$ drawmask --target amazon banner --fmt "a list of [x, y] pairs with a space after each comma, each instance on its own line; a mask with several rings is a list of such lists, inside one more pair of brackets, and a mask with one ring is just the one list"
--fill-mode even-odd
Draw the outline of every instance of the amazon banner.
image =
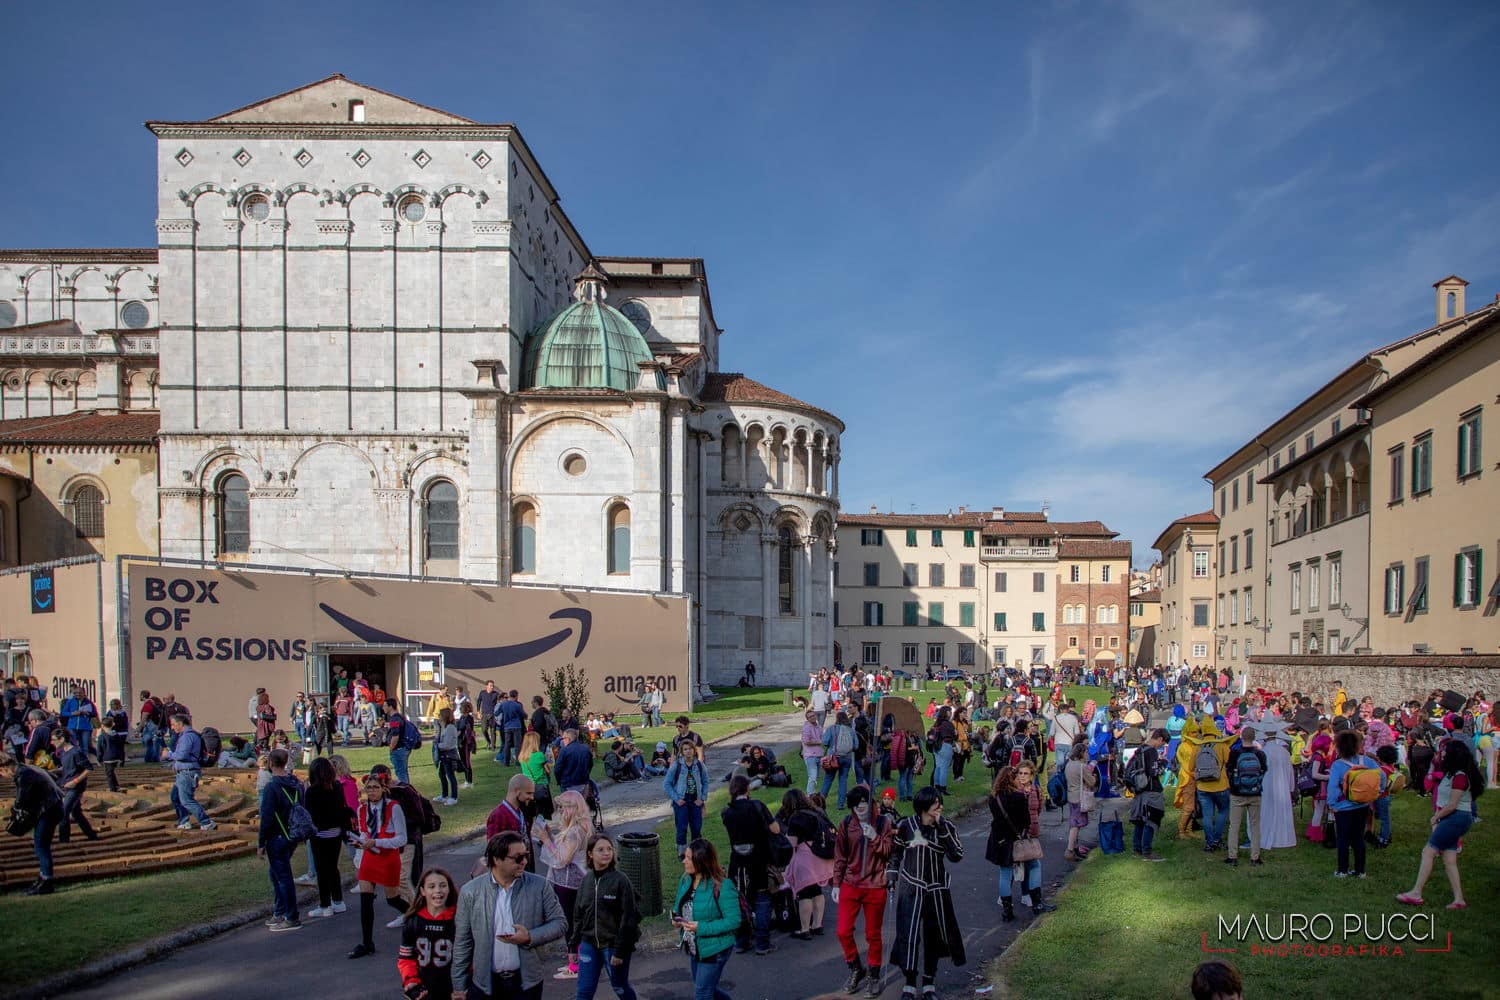
[[[589, 711], [633, 711], [641, 683], [651, 678], [664, 690], [667, 710], [690, 708], [689, 602], [686, 597], [595, 593], [564, 589], [532, 589], [413, 581], [224, 571], [136, 564], [129, 567], [129, 640], [132, 695], [145, 688], [159, 695], [171, 692], [192, 711], [195, 724], [237, 733], [248, 728], [247, 702], [257, 687], [265, 687], [289, 732], [287, 709], [306, 683], [305, 655], [321, 651], [439, 654], [449, 688], [464, 684], [472, 697], [491, 679], [503, 690], [518, 689], [524, 700], [543, 692], [538, 672], [572, 664], [587, 672], [591, 688]], [[392, 671], [386, 689], [405, 703], [399, 677]]]

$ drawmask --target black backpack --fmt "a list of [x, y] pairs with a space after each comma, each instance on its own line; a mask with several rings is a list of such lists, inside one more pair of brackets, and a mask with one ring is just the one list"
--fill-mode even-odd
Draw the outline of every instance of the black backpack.
[[1255, 796], [1261, 795], [1264, 770], [1259, 757], [1250, 749], [1244, 749], [1237, 755], [1230, 779], [1231, 791], [1236, 795]]
[[816, 836], [809, 841], [809, 848], [815, 856], [825, 860], [832, 860], [835, 856], [835, 844], [837, 833], [835, 828], [825, 815], [815, 812], [815, 817], [818, 825]]

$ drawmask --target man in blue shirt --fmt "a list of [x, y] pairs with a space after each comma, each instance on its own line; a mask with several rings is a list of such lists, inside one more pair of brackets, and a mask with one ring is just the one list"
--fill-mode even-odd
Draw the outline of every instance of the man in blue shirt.
[[563, 747], [559, 752], [554, 767], [554, 774], [562, 791], [578, 790], [587, 798], [590, 793], [590, 773], [593, 762], [593, 754], [588, 746], [578, 740], [578, 733], [576, 729], [568, 729], [562, 735]]
[[192, 820], [196, 819], [201, 830], [208, 831], [215, 829], [216, 825], [202, 805], [196, 801], [195, 794], [201, 775], [203, 744], [201, 736], [191, 727], [189, 717], [183, 714], [173, 714], [169, 723], [175, 738], [172, 748], [163, 753], [163, 760], [169, 762], [174, 773], [174, 785], [170, 798], [178, 819], [178, 829], [191, 830]]
[[59, 713], [61, 719], [73, 738], [74, 744], [82, 749], [86, 755], [91, 752], [97, 752], [92, 745], [93, 725], [98, 715], [97, 708], [76, 683], [72, 683], [69, 690], [69, 697], [63, 700]]
[[503, 763], [508, 766], [519, 763], [520, 745], [524, 731], [527, 717], [516, 690], [512, 690], [498, 703], [497, 712], [500, 723], [502, 752], [504, 756]]

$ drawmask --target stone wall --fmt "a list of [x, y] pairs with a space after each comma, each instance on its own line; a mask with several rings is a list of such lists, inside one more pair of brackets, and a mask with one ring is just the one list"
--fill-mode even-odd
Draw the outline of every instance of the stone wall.
[[1272, 656], [1251, 656], [1246, 674], [1250, 691], [1258, 687], [1286, 692], [1301, 691], [1329, 704], [1339, 679], [1351, 697], [1372, 696], [1377, 706], [1387, 706], [1426, 696], [1432, 689], [1455, 690], [1467, 695], [1479, 689], [1492, 697], [1500, 690], [1500, 655], [1438, 656], [1392, 655]]

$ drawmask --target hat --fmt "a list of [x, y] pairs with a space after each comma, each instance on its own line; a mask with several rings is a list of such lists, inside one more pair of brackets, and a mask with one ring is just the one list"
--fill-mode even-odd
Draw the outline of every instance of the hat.
[[892, 787], [887, 787], [882, 790], [881, 794], [882, 800], [891, 801], [896, 798], [896, 790]]
[[658, 741], [656, 744], [656, 750], [661, 751], [666, 750], [667, 746], [666, 741]]

